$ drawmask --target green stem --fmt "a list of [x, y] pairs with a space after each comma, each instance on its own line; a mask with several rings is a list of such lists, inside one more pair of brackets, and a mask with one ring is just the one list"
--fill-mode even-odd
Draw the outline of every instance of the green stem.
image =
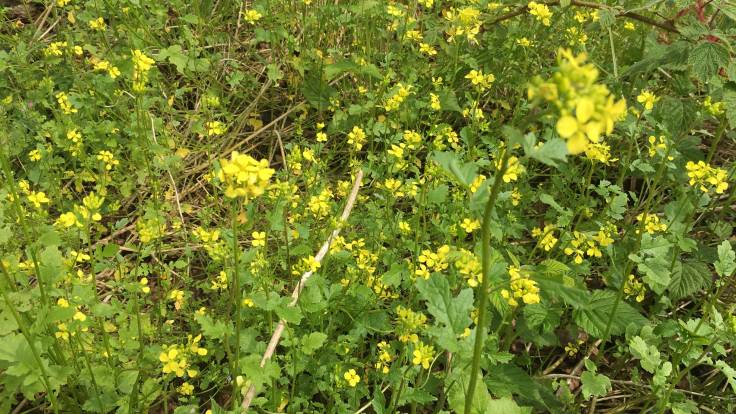
[[[41, 376], [43, 383], [52, 405], [54, 412], [58, 414], [59, 413], [59, 409], [56, 397], [51, 387], [48, 373], [40, 357], [40, 355], [32, 339], [28, 328], [18, 312], [15, 306], [9, 298], [5, 289], [0, 289], [0, 290], [8, 308], [11, 312], [22, 334], [26, 340], [33, 356], [41, 372]], [[0, 268], [8, 283], [12, 280], [2, 260], [0, 260]]]
[[[231, 300], [233, 301], [235, 325], [235, 343], [233, 367], [234, 372], [230, 375], [234, 377], [239, 374], [240, 329], [240, 308], [242, 297], [240, 290], [239, 277], [239, 252], [236, 210], [234, 204], [231, 207], [231, 219], [233, 243], [233, 262], [234, 266], [233, 273], [233, 279]], [[237, 383], [233, 380], [233, 409], [237, 409], [239, 405], [239, 399], [240, 393]]]
[[506, 170], [511, 151], [506, 144], [507, 148], [502, 159], [500, 168], [496, 172], [490, 196], [485, 206], [484, 210], [482, 228], [482, 270], [483, 278], [480, 289], [478, 303], [478, 321], [476, 327], [476, 333], [470, 377], [466, 396], [464, 414], [470, 414], [472, 406], [471, 402], [473, 398], [480, 368], [480, 362], [484, 339], [486, 316], [486, 303], [488, 300], [488, 286], [491, 275], [491, 237], [490, 230], [492, 213], [500, 190], [503, 176]]

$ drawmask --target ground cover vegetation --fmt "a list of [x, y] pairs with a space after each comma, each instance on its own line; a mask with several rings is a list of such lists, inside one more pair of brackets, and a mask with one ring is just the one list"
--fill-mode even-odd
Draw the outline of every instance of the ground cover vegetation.
[[107, 413], [564, 413], [728, 413], [736, 411], [736, 329], [733, 244], [736, 96], [734, 50], [736, 2], [724, 0], [489, 1], [485, 0], [201, 0], [189, 1], [90, 0], [4, 1], [0, 10], [0, 412]]

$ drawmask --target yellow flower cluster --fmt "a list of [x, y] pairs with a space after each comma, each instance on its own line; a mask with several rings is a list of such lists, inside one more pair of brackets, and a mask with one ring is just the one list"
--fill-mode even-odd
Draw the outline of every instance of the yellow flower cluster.
[[382, 341], [377, 344], [378, 350], [378, 360], [375, 364], [375, 368], [379, 370], [384, 374], [389, 374], [389, 367], [393, 359], [391, 352], [391, 348], [390, 344], [385, 341]]
[[460, 224], [460, 226], [465, 232], [469, 234], [476, 230], [480, 228], [481, 225], [480, 220], [476, 219], [474, 220], [469, 218], [465, 218]]
[[431, 360], [434, 358], [434, 347], [430, 345], [425, 344], [420, 341], [416, 346], [412, 354], [412, 363], [415, 365], [421, 365], [425, 369], [429, 369]]
[[481, 22], [479, 10], [473, 7], [464, 7], [459, 9], [453, 8], [443, 12], [445, 19], [452, 24], [446, 31], [448, 38], [448, 42], [454, 42], [456, 36], [464, 36], [469, 42], [473, 43], [477, 42], [476, 37], [480, 31]]
[[211, 281], [211, 284], [210, 289], [213, 290], [226, 290], [228, 287], [228, 277], [226, 272], [221, 270], [215, 279]]
[[467, 281], [468, 285], [471, 287], [477, 287], [482, 280], [482, 269], [480, 261], [474, 253], [465, 249], [460, 249], [458, 258], [454, 263], [457, 270]]
[[521, 299], [525, 304], [535, 304], [540, 302], [539, 289], [535, 281], [531, 280], [528, 271], [518, 267], [510, 266], [508, 271], [511, 280], [510, 285], [511, 291], [505, 289], [501, 290], [502, 297], [512, 306], [518, 306], [518, 302], [517, 299]]
[[539, 246], [540, 246], [546, 251], [550, 251], [556, 244], [558, 240], [554, 233], [555, 231], [555, 225], [548, 224], [542, 229], [536, 227], [532, 229], [532, 236], [537, 238]]
[[602, 136], [612, 133], [614, 124], [626, 112], [626, 102], [622, 99], [615, 101], [609, 90], [605, 85], [597, 84], [598, 72], [594, 65], [585, 63], [587, 57], [584, 53], [574, 57], [570, 50], [560, 49], [558, 53], [559, 70], [555, 73], [551, 79], [546, 81], [537, 76], [528, 88], [528, 98], [534, 100], [542, 100], [553, 103], [558, 110], [560, 116], [556, 125], [556, 130], [561, 137], [567, 140], [568, 151], [572, 154], [578, 154], [585, 151], [591, 143], [597, 143], [601, 141]]
[[313, 214], [314, 217], [320, 218], [324, 218], [329, 214], [330, 210], [330, 203], [333, 197], [333, 193], [329, 188], [325, 188], [317, 195], [310, 197], [308, 204], [309, 211]]
[[564, 253], [568, 256], [574, 256], [574, 261], [577, 265], [582, 263], [585, 255], [589, 257], [602, 257], [602, 253], [596, 244], [595, 239], [589, 237], [584, 233], [573, 231], [573, 237], [568, 246], [564, 249]]
[[396, 313], [398, 317], [397, 322], [397, 327], [396, 332], [401, 342], [417, 343], [419, 340], [419, 336], [415, 333], [425, 328], [427, 320], [427, 316], [420, 312], [415, 312], [410, 309], [398, 305], [396, 309]]
[[264, 193], [271, 177], [276, 171], [270, 168], [268, 161], [264, 159], [257, 161], [248, 155], [233, 151], [230, 160], [224, 159], [220, 160], [220, 168], [217, 172], [216, 176], [219, 181], [225, 184], [225, 196], [229, 198], [243, 197], [246, 201], [252, 198], [259, 196]]
[[145, 90], [146, 83], [148, 80], [148, 73], [155, 62], [153, 59], [147, 56], [140, 50], [137, 49], [132, 51], [132, 60], [134, 65], [133, 78], [133, 91], [140, 93]]
[[363, 129], [357, 126], [354, 126], [351, 131], [348, 135], [348, 144], [352, 145], [356, 151], [360, 151], [362, 148], [366, 140], [366, 135]]
[[109, 151], [103, 150], [97, 154], [97, 159], [105, 164], [105, 170], [109, 171], [115, 166], [119, 165], [119, 160], [115, 159], [113, 154]]
[[220, 238], [220, 232], [216, 229], [209, 231], [201, 227], [197, 227], [193, 231], [195, 237], [201, 241], [204, 248], [208, 255], [215, 261], [220, 261], [224, 259], [228, 253], [224, 243]]
[[718, 194], [723, 194], [728, 187], [727, 176], [727, 172], [723, 169], [713, 167], [703, 161], [699, 161], [695, 163], [689, 160], [686, 165], [686, 168], [689, 179], [689, 185], [698, 187], [702, 192], [707, 193], [710, 191], [714, 191]]
[[226, 129], [223, 123], [219, 121], [212, 121], [206, 123], [208, 137], [209, 136], [218, 136], [224, 134], [224, 133]]
[[54, 224], [63, 227], [67, 228], [72, 226], [76, 226], [80, 228], [92, 221], [100, 221], [102, 217], [99, 211], [104, 201], [104, 197], [100, 197], [96, 193], [92, 192], [84, 197], [82, 205], [83, 206], [75, 205], [72, 211], [61, 214]]
[[644, 300], [647, 290], [643, 283], [636, 278], [633, 274], [630, 274], [624, 285], [623, 290], [627, 298], [635, 296], [636, 302], [641, 302]]
[[99, 71], [106, 71], [112, 79], [116, 79], [121, 73], [119, 69], [108, 61], [104, 60], [91, 59], [90, 62], [92, 63], [94, 70]]
[[470, 79], [471, 83], [478, 91], [482, 92], [488, 89], [492, 84], [495, 80], [495, 76], [492, 74], [483, 74], [483, 72], [479, 70], [471, 70], [467, 75], [466, 73], [465, 79]]
[[707, 96], [702, 104], [708, 113], [714, 116], [718, 116], [724, 113], [724, 102], [713, 102], [712, 98], [711, 96]]
[[254, 231], [253, 233], [252, 231], [252, 241], [251, 243], [253, 247], [264, 247], [266, 243], [266, 234], [267, 233], [263, 232]]
[[296, 276], [300, 276], [305, 273], [310, 272], [315, 273], [322, 265], [316, 260], [314, 256], [309, 256], [307, 257], [301, 258], [299, 262], [293, 266], [292, 275]]
[[249, 9], [244, 11], [243, 12], [243, 16], [246, 22], [250, 24], [254, 24], [259, 20], [262, 18], [262, 14], [256, 10], [254, 9]]
[[44, 56], [54, 56], [58, 57], [63, 55], [63, 49], [67, 47], [67, 42], [62, 41], [60, 42], [51, 42], [44, 50]]
[[528, 3], [529, 13], [532, 15], [545, 26], [550, 26], [551, 22], [552, 13], [549, 8], [546, 4], [539, 3], [532, 1]]
[[46, 204], [50, 201], [44, 192], [35, 192], [31, 191], [27, 196], [28, 201], [32, 204], [38, 209], [42, 208], [41, 207], [41, 204]]
[[58, 105], [62, 110], [64, 114], [68, 114], [77, 113], [78, 111], [69, 101], [68, 97], [65, 92], [60, 92], [55, 95]]
[[136, 224], [137, 229], [140, 241], [144, 243], [148, 243], [152, 241], [163, 237], [165, 229], [165, 223], [158, 219], [140, 219]]
[[[644, 228], [647, 233], [652, 234], [663, 231], [667, 231], [667, 225], [663, 223], [660, 223], [660, 219], [657, 215], [653, 214], [646, 214], [642, 213], [636, 216], [637, 222], [644, 222]], [[637, 234], [640, 232], [637, 228]]]
[[448, 264], [447, 260], [450, 252], [450, 247], [447, 245], [443, 245], [438, 248], [436, 252], [427, 249], [423, 249], [418, 259], [420, 263], [419, 267], [414, 271], [414, 275], [428, 279], [430, 275], [431, 271], [436, 272], [440, 272], [448, 268]]
[[412, 86], [403, 84], [404, 83], [399, 82], [392, 88], [392, 92], [386, 100], [383, 106], [386, 112], [398, 110], [401, 105], [411, 93]]
[[88, 23], [89, 27], [93, 30], [100, 31], [105, 31], [106, 29], [106, 24], [103, 17], [99, 17], [97, 18], [89, 21]]

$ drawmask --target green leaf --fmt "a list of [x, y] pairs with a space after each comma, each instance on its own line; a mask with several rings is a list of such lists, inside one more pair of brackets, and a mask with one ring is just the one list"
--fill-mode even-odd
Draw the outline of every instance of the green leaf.
[[296, 307], [286, 305], [284, 306], [280, 306], [275, 309], [276, 314], [282, 319], [288, 323], [298, 325], [302, 318], [302, 313], [300, 309]]
[[644, 275], [642, 279], [652, 290], [658, 294], [662, 294], [669, 285], [671, 281], [671, 274], [669, 269], [670, 263], [665, 257], [657, 256], [656, 257], [648, 258], [637, 265], [638, 271]]
[[736, 268], [736, 261], [735, 263], [736, 256], [729, 241], [723, 241], [718, 247], [718, 259], [715, 263], [715, 269], [719, 276], [723, 277], [723, 278], [731, 276]]
[[0, 245], [6, 244], [12, 235], [10, 225], [7, 225], [3, 227], [0, 227]]
[[477, 174], [478, 167], [474, 163], [461, 161], [456, 153], [452, 152], [444, 152], [436, 151], [432, 154], [431, 159], [436, 162], [447, 175], [455, 179], [458, 183], [467, 188], [472, 184]]
[[57, 232], [52, 230], [46, 232], [39, 237], [39, 242], [42, 246], [46, 247], [51, 246], [57, 246], [61, 244], [61, 239]]
[[608, 335], [614, 335], [624, 334], [629, 323], [639, 327], [643, 326], [648, 321], [638, 311], [622, 299], [618, 303], [614, 312], [614, 304], [616, 303], [617, 293], [607, 290], [595, 290], [590, 297], [588, 302], [583, 308], [573, 310], [573, 318], [578, 325], [590, 334], [599, 338], [603, 338], [606, 328], [613, 314]]
[[696, 261], [684, 261], [682, 262], [676, 262], [672, 273], [670, 283], [668, 287], [669, 295], [673, 300], [678, 300], [710, 286], [712, 282], [711, 272], [705, 263]]
[[450, 90], [443, 90], [438, 93], [439, 100], [442, 110], [449, 111], [462, 112], [462, 109], [459, 104], [455, 95], [454, 91]]
[[321, 332], [314, 332], [302, 337], [302, 351], [307, 355], [311, 355], [318, 349], [322, 346], [327, 338], [327, 335]]
[[736, 370], [734, 369], [723, 360], [720, 360], [716, 362], [715, 366], [720, 369], [726, 378], [728, 383], [731, 387], [733, 392], [736, 392]]
[[432, 204], [440, 205], [440, 204], [444, 203], [447, 198], [449, 191], [448, 185], [441, 184], [437, 186], [430, 189], [427, 194], [427, 201]]
[[52, 284], [62, 276], [64, 272], [63, 257], [56, 246], [48, 246], [42, 250], [38, 256], [40, 277], [45, 284]]
[[310, 73], [305, 76], [301, 91], [305, 98], [311, 105], [319, 110], [326, 109], [330, 104], [330, 98], [336, 95], [337, 91], [325, 80], [321, 77], [319, 73]]
[[463, 333], [465, 329], [471, 324], [470, 313], [473, 308], [473, 291], [469, 288], [463, 289], [457, 296], [453, 297], [451, 293], [449, 283], [444, 275], [435, 272], [428, 280], [417, 280], [416, 285], [419, 292], [423, 299], [427, 302], [426, 306], [431, 315], [435, 318], [436, 323], [440, 325], [441, 329], [436, 332], [438, 336], [445, 335], [442, 345], [446, 347], [453, 347], [452, 351], [456, 351], [457, 347], [453, 345], [452, 338]]
[[640, 363], [643, 369], [650, 373], [654, 374], [661, 362], [660, 354], [656, 346], [647, 344], [644, 339], [636, 335], [629, 343], [629, 347], [633, 356], [640, 359]]
[[598, 374], [588, 371], [584, 371], [581, 376], [582, 392], [584, 399], [587, 400], [592, 396], [605, 396], [612, 389], [610, 380], [606, 375]]
[[729, 57], [729, 52], [724, 46], [718, 43], [707, 41], [703, 41], [693, 48], [689, 57], [688, 62], [692, 67], [695, 74], [702, 82], [706, 82], [712, 77], [716, 75], [720, 67], [724, 67], [728, 65]]
[[540, 162], [553, 167], [557, 167], [558, 163], [562, 162], [566, 162], [566, 156], [568, 153], [567, 145], [564, 140], [558, 138], [554, 138], [547, 141], [543, 144], [539, 146], [535, 146], [529, 151], [525, 151], [528, 156]]

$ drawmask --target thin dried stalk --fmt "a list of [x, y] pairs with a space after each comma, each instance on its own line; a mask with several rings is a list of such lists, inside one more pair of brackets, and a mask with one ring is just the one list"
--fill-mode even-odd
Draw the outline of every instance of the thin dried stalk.
[[[328, 252], [333, 241], [339, 234], [343, 223], [345, 223], [351, 212], [357, 198], [363, 176], [362, 170], [356, 174], [354, 183], [341, 216], [339, 224], [331, 233], [318, 252], [315, 256], [315, 261], [320, 264]], [[259, 366], [264, 367], [267, 361], [272, 357], [279, 342], [285, 327], [286, 322], [281, 318], [271, 338]], [[305, 285], [314, 272], [308, 271], [303, 274], [294, 290], [292, 294], [292, 299], [288, 306], [291, 307], [295, 306]], [[241, 406], [242, 406], [243, 412], [247, 412], [256, 392], [255, 388], [252, 384], [247, 391]]]

